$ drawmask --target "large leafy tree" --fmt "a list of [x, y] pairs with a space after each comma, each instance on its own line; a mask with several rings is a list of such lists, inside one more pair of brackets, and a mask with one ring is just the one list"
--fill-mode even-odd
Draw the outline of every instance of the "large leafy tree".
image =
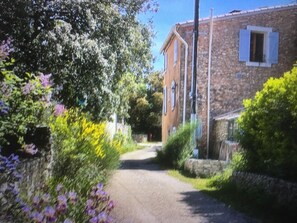
[[162, 89], [163, 91], [162, 82], [163, 79], [160, 72], [153, 72], [138, 82], [134, 89], [134, 93], [130, 95], [129, 102], [129, 106], [127, 122], [131, 125], [133, 132], [137, 133], [141, 133], [152, 134], [152, 139], [156, 140], [160, 140], [161, 134], [161, 124], [162, 106], [163, 100]]
[[141, 75], [149, 70], [152, 57], [150, 52], [151, 38], [151, 32], [150, 27], [138, 22], [137, 13], [150, 9], [156, 5], [150, 0], [128, 0], [122, 1], [114, 0], [16, 0], [12, 2], [8, 0], [0, 0], [0, 39], [13, 38], [14, 50], [12, 55], [16, 60], [15, 66], [20, 73], [40, 71], [46, 73], [52, 73], [56, 100], [60, 101], [69, 107], [78, 106], [91, 113], [95, 119], [102, 119], [108, 117], [120, 104], [116, 93], [117, 84], [123, 74], [129, 72], [135, 75]]

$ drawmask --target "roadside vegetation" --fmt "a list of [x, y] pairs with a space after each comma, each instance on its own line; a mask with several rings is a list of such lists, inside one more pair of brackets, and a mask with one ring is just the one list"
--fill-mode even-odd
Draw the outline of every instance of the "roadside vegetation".
[[[129, 118], [128, 113], [131, 105], [129, 97], [122, 97], [122, 92], [130, 91], [124, 81], [127, 75], [136, 81], [145, 77], [151, 72], [152, 56], [150, 50], [152, 34], [151, 27], [138, 21], [137, 16], [141, 12], [157, 10], [154, 1], [148, 0], [135, 2], [85, 1], [74, 0], [50, 1], [16, 0], [13, 5], [9, 0], [0, 1], [0, 18], [2, 25], [0, 32], [0, 211], [0, 221], [12, 220], [14, 222], [62, 222], [66, 223], [77, 222], [90, 222], [95, 223], [111, 221], [109, 215], [114, 205], [108, 194], [103, 189], [103, 185], [107, 182], [111, 172], [118, 167], [120, 154], [139, 148], [131, 139], [131, 130], [127, 136], [117, 132], [113, 138], [107, 134], [106, 123], [112, 114], [117, 113], [120, 118]], [[30, 197], [20, 191], [17, 186], [23, 177], [18, 171], [20, 160], [25, 159], [31, 161], [38, 157], [45, 155], [36, 144], [28, 142], [27, 137], [38, 128], [50, 129], [51, 135], [53, 173], [48, 182], [39, 182], [45, 184]], [[151, 110], [151, 104], [147, 110], [153, 119], [158, 121], [158, 114]], [[160, 95], [149, 97], [159, 99]]]

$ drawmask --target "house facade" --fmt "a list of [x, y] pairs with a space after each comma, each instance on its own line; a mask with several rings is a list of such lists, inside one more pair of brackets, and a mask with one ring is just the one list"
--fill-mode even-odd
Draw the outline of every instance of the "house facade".
[[[234, 11], [224, 15], [200, 19], [199, 24], [197, 80], [197, 117], [201, 124], [202, 134], [199, 147], [201, 156], [214, 156], [217, 136], [214, 130], [214, 120], [218, 117], [243, 108], [242, 103], [244, 99], [254, 97], [255, 93], [262, 89], [264, 83], [271, 77], [279, 77], [292, 68], [293, 64], [297, 61], [297, 3], [291, 5], [272, 7], [246, 11]], [[164, 54], [164, 78], [162, 128], [162, 141], [166, 142], [169, 135], [180, 125], [190, 120], [191, 104], [189, 97], [191, 86], [193, 43], [193, 21], [190, 21], [174, 25], [160, 51]]]

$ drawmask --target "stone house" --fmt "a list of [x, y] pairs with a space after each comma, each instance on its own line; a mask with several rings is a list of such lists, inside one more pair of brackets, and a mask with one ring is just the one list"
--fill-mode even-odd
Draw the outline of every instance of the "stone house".
[[[243, 99], [253, 97], [257, 91], [261, 90], [268, 78], [282, 76], [284, 72], [289, 71], [297, 60], [297, 3], [283, 6], [269, 7], [246, 11], [235, 10], [224, 15], [199, 19], [197, 86], [197, 116], [201, 123], [200, 154], [205, 157], [218, 158], [217, 146], [223, 141], [228, 139], [228, 134], [223, 137], [218, 135], [218, 128], [215, 124], [219, 121], [225, 121], [224, 131], [228, 132], [228, 123], [238, 116], [230, 118], [229, 114], [243, 107], [242, 103]], [[160, 50], [164, 55], [164, 78], [162, 128], [162, 142], [166, 142], [168, 135], [176, 129], [181, 124], [190, 120], [190, 111], [191, 103], [189, 97], [191, 90], [193, 35], [194, 21], [188, 21], [174, 25]], [[228, 118], [224, 118], [225, 113]]]

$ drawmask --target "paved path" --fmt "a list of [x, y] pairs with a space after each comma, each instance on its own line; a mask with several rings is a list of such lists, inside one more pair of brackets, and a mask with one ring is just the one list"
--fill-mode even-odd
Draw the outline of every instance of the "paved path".
[[160, 170], [157, 164], [153, 163], [151, 159], [156, 155], [157, 144], [154, 146], [150, 146], [142, 150], [129, 153], [122, 156], [122, 165], [120, 169], [116, 171], [110, 182], [107, 191], [111, 194], [111, 198], [115, 201], [116, 207], [113, 211], [112, 217], [114, 218], [116, 223], [195, 223], [204, 223], [208, 222], [215, 223], [234, 222], [232, 223], [254, 222], [245, 216], [228, 208], [224, 205], [196, 190], [190, 185], [182, 182], [170, 176], [164, 171]]

